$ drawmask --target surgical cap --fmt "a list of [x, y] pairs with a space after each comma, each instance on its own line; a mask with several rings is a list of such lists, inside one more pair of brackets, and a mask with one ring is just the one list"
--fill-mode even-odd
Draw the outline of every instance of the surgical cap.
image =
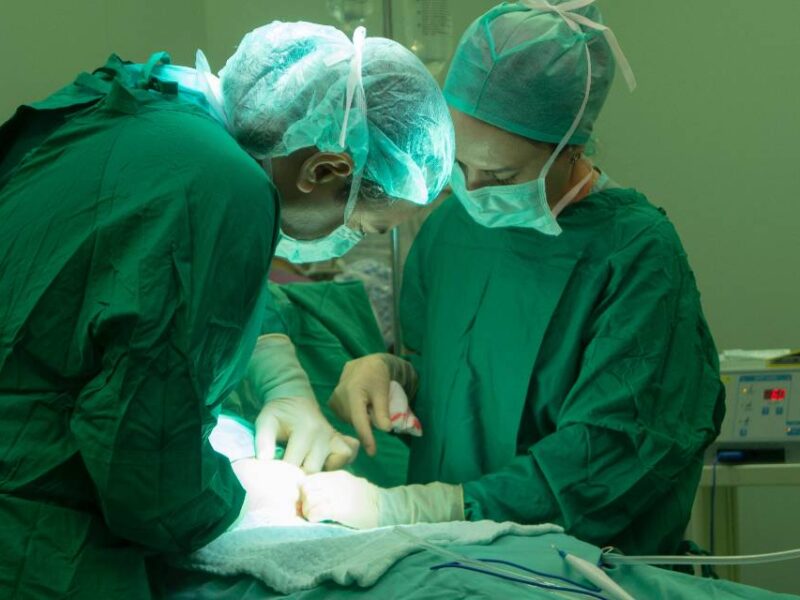
[[253, 155], [261, 158], [284, 156], [304, 147], [315, 147], [322, 151], [346, 151], [353, 157], [356, 172], [362, 176], [365, 183], [377, 184], [382, 195], [422, 204], [432, 201], [446, 184], [454, 158], [454, 135], [446, 103], [435, 81], [418, 59], [400, 44], [381, 38], [368, 38], [364, 41], [361, 72], [366, 110], [355, 101], [347, 119], [345, 146], [338, 144], [344, 120], [347, 90], [355, 48], [353, 42], [337, 28], [302, 22], [292, 23], [273, 22], [246, 35], [220, 74], [225, 109], [235, 137]]
[[[592, 62], [591, 86], [585, 111], [568, 144], [583, 145], [589, 140], [596, 120], [605, 101], [614, 76], [615, 62], [610, 46], [600, 31], [584, 27], [577, 33], [555, 11], [532, 9], [522, 3], [507, 2], [493, 8], [473, 22], [462, 37], [453, 58], [444, 89], [445, 98], [452, 107], [466, 114], [505, 130], [533, 140], [558, 144], [569, 131], [584, 99], [588, 67], [585, 49], [587, 44]], [[571, 10], [598, 23], [602, 23], [600, 12], [595, 6], [588, 6]], [[559, 2], [551, 0], [551, 4], [558, 6]]]

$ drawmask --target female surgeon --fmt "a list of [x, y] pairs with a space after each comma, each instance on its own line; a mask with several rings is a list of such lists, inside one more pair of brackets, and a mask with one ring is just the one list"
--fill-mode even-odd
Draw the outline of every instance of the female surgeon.
[[283, 502], [294, 515], [299, 489], [279, 485], [288, 465], [278, 461], [236, 462], [213, 451], [208, 438], [223, 400], [242, 377], [259, 334], [268, 270], [277, 243], [286, 256], [305, 245], [330, 254], [346, 251], [366, 230], [389, 226], [442, 190], [452, 161], [452, 128], [441, 92], [419, 61], [398, 43], [365, 37], [361, 28], [352, 41], [333, 28], [304, 23], [273, 23], [246, 36], [217, 79], [200, 59], [197, 70], [171, 66], [163, 52], [144, 65], [127, 63], [114, 56], [103, 66], [37, 104], [21, 107], [0, 132], [0, 598], [150, 598], [146, 556], [191, 551], [215, 538], [248, 510]]
[[593, 0], [572, 0], [558, 4], [531, 0], [498, 5], [476, 20], [461, 38], [443, 89], [455, 124], [457, 164], [451, 179], [453, 195], [427, 220], [413, 246], [404, 274], [402, 320], [406, 342], [414, 353], [410, 363], [388, 355], [373, 355], [348, 363], [330, 402], [338, 413], [356, 426], [368, 453], [376, 452], [369, 424], [388, 430], [387, 396], [391, 378], [405, 386], [425, 433], [411, 442], [409, 485], [385, 490], [344, 473], [324, 473], [308, 478], [302, 488], [305, 515], [312, 520], [332, 519], [359, 527], [428, 521], [489, 519], [525, 523], [556, 522], [569, 533], [598, 545], [614, 545], [628, 553], [659, 554], [676, 552], [688, 520], [702, 466], [703, 450], [717, 435], [724, 409], [716, 350], [703, 315], [698, 290], [679, 238], [666, 215], [635, 190], [618, 186], [583, 154], [618, 64], [632, 85], [632, 74], [612, 33], [603, 24]]

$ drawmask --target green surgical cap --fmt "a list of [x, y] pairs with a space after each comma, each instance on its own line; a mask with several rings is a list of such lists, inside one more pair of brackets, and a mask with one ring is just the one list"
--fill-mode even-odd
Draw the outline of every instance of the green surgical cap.
[[[589, 140], [596, 120], [605, 101], [614, 76], [615, 62], [611, 49], [601, 31], [584, 27], [577, 33], [554, 11], [533, 9], [522, 3], [505, 2], [488, 11], [472, 23], [460, 40], [445, 83], [444, 94], [448, 104], [461, 112], [505, 130], [533, 140], [558, 144], [568, 132], [580, 109], [586, 89], [587, 67], [586, 44], [591, 55], [592, 73], [590, 93], [584, 114], [568, 144], [583, 145]], [[602, 23], [600, 12], [594, 5], [571, 10], [598, 23]], [[551, 4], [558, 6], [559, 2], [551, 0]]]
[[323, 151], [347, 151], [354, 159], [356, 172], [377, 185], [386, 196], [422, 204], [432, 201], [446, 185], [454, 159], [454, 134], [446, 103], [436, 82], [418, 59], [400, 44], [384, 38], [366, 38], [363, 45], [361, 80], [363, 84], [363, 106], [355, 101], [347, 119], [345, 148], [338, 143], [343, 129], [348, 82], [351, 77], [354, 44], [344, 33], [332, 27], [303, 22], [289, 23], [275, 22], [248, 33], [220, 73], [225, 110], [237, 140], [254, 155], [260, 157], [285, 156], [303, 147], [316, 147]]

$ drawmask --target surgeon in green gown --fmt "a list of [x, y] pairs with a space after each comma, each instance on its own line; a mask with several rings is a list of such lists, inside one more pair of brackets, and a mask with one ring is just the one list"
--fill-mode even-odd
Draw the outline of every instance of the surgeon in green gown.
[[397, 379], [408, 391], [425, 433], [412, 441], [407, 486], [383, 489], [344, 473], [320, 473], [303, 484], [304, 511], [311, 520], [331, 518], [359, 527], [428, 521], [488, 519], [526, 523], [555, 522], [580, 539], [636, 554], [668, 554], [679, 549], [701, 472], [703, 452], [719, 431], [725, 407], [716, 351], [702, 310], [696, 283], [677, 233], [665, 214], [637, 190], [617, 185], [583, 154], [617, 66], [633, 88], [634, 76], [616, 40], [590, 1], [573, 8], [530, 1], [498, 5], [477, 19], [461, 38], [443, 89], [455, 124], [457, 163], [450, 182], [454, 194], [428, 218], [415, 241], [405, 269], [401, 305], [405, 341], [412, 353], [409, 362], [386, 355], [373, 355], [348, 363], [331, 401], [336, 412], [356, 426], [368, 453], [377, 451], [369, 425], [388, 430], [388, 380]]
[[197, 69], [172, 66], [164, 52], [139, 65], [112, 56], [107, 63], [42, 101], [22, 107], [0, 130], [0, 598], [149, 598], [148, 556], [194, 550], [221, 534], [249, 510], [281, 502], [296, 511], [297, 484], [286, 489], [288, 463], [250, 459], [233, 465], [208, 442], [223, 401], [242, 378], [261, 329], [268, 269], [279, 240], [288, 256], [300, 247], [331, 254], [344, 252], [367, 231], [393, 225], [443, 188], [452, 159], [447, 149], [453, 131], [441, 92], [414, 55], [392, 41], [366, 37], [361, 29], [352, 40], [336, 29], [305, 23], [275, 23], [248, 33], [217, 79], [199, 54]]

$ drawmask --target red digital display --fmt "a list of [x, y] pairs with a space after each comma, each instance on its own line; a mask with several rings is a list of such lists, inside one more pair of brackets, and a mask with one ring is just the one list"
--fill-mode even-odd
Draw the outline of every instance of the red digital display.
[[777, 389], [768, 389], [764, 390], [763, 398], [767, 401], [775, 402], [779, 402], [785, 400], [786, 394], [786, 389], [775, 388]]

